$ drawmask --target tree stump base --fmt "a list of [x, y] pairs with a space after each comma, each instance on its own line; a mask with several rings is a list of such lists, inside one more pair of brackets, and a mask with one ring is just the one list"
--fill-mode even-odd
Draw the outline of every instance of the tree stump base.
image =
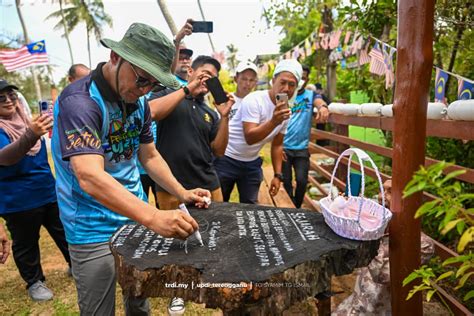
[[335, 234], [325, 223], [322, 214], [310, 211], [231, 203], [213, 203], [208, 210], [189, 208], [191, 214], [199, 224], [205, 246], [201, 247], [194, 236], [189, 237], [186, 254], [183, 241], [171, 238], [164, 238], [141, 225], [125, 225], [111, 238], [110, 245], [116, 264], [118, 282], [125, 294], [138, 297], [179, 297], [199, 303], [204, 303], [211, 308], [220, 308], [227, 314], [249, 313], [255, 315], [279, 314], [295, 303], [330, 289], [331, 276], [348, 274], [358, 267], [366, 266], [377, 254], [379, 241], [360, 242], [343, 238]]

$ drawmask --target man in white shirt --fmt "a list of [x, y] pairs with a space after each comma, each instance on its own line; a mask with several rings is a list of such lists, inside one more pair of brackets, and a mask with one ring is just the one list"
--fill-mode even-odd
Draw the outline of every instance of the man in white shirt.
[[221, 184], [224, 201], [228, 201], [235, 182], [239, 191], [240, 203], [257, 203], [260, 184], [263, 178], [263, 172], [261, 168], [262, 160], [259, 156], [260, 149], [267, 143], [271, 141], [271, 156], [275, 177], [271, 180], [270, 195], [276, 195], [278, 191], [283, 178], [281, 172], [283, 148], [283, 141], [291, 111], [288, 107], [288, 101], [276, 101], [276, 94], [286, 94], [291, 100], [296, 92], [302, 76], [302, 66], [295, 60], [281, 60], [276, 67], [273, 76], [271, 89], [253, 92], [247, 95], [241, 102], [241, 106], [233, 115], [229, 128], [229, 141], [224, 156], [216, 161], [215, 165]]

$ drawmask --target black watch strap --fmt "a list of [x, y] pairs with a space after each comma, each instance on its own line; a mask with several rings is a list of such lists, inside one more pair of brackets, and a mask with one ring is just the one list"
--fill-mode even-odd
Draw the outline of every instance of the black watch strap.
[[188, 87], [187, 86], [183, 86], [182, 88], [186, 96], [189, 96], [190, 95], [190, 91]]
[[283, 181], [283, 178], [284, 180], [283, 174], [279, 173], [275, 173], [274, 176], [274, 177], [280, 179], [278, 180]]

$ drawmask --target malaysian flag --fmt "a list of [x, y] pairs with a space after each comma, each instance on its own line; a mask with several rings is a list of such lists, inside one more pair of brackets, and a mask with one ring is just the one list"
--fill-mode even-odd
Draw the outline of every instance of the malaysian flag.
[[35, 65], [45, 65], [49, 64], [48, 56], [46, 51], [45, 42], [44, 40], [35, 42], [22, 47], [22, 48], [14, 50], [0, 50], [0, 61], [8, 72], [25, 68]]
[[463, 100], [474, 99], [474, 82], [469, 81], [461, 78], [458, 78], [458, 100]]
[[440, 102], [445, 103], [445, 97], [446, 83], [448, 79], [449, 75], [448, 73], [439, 68], [436, 68], [435, 90], [435, 102]]
[[386, 70], [384, 62], [384, 58], [378, 42], [376, 42], [374, 46], [370, 52], [369, 55], [371, 58], [369, 70], [370, 73], [376, 74], [380, 76], [384, 74]]

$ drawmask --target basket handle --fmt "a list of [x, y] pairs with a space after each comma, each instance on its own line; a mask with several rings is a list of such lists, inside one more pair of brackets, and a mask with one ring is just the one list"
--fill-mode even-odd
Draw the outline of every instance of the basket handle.
[[[351, 197], [350, 182], [350, 167], [353, 154], [356, 154], [360, 165], [361, 173], [361, 196], [364, 196], [365, 190], [365, 177], [364, 166], [363, 162], [368, 161], [373, 168], [376, 174], [379, 184], [379, 188], [382, 195], [383, 219], [384, 223], [386, 219], [385, 200], [385, 194], [380, 174], [377, 167], [374, 162], [368, 154], [362, 150], [357, 148], [350, 148], [341, 153], [336, 161], [331, 178], [330, 185], [330, 192], [329, 196], [331, 201], [333, 200], [332, 188], [335, 175], [336, 171], [341, 160], [345, 156], [349, 156], [347, 177], [348, 193]], [[362, 199], [360, 199], [357, 220], [360, 226], [360, 219], [362, 207]]]

